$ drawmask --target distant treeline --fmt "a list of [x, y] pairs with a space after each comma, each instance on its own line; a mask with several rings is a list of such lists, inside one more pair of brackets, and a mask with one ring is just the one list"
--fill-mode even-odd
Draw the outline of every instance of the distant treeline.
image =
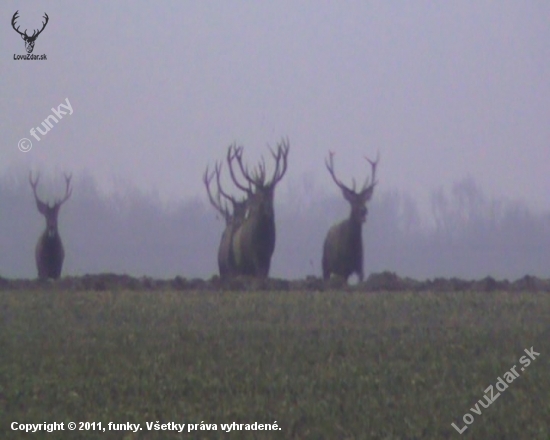
[[[471, 178], [453, 184], [450, 191], [439, 189], [431, 195], [431, 212], [420, 214], [416, 201], [409, 194], [387, 191], [380, 186], [368, 206], [369, 212], [364, 230], [365, 274], [387, 271], [418, 279], [438, 277], [480, 279], [489, 276], [495, 279], [518, 279], [527, 274], [544, 278], [550, 276], [550, 213], [534, 213], [521, 202], [488, 199]], [[59, 215], [59, 229], [65, 248], [64, 276], [92, 273], [113, 273], [162, 278], [208, 278], [217, 273], [217, 251], [224, 223], [209, 204], [206, 196], [166, 206], [154, 196], [129, 188], [108, 197], [100, 194], [92, 177], [74, 175], [73, 180], [74, 193]], [[275, 278], [298, 279], [309, 275], [320, 276], [322, 246], [328, 227], [348, 215], [349, 206], [336, 191], [334, 195], [318, 194], [310, 188], [298, 188], [290, 194], [276, 194], [277, 241], [270, 275]], [[35, 278], [34, 248], [44, 226], [44, 219], [37, 211], [27, 175], [19, 174], [0, 177], [0, 275], [9, 278]], [[64, 191], [62, 176], [42, 176], [42, 193], [44, 200], [52, 200]]]

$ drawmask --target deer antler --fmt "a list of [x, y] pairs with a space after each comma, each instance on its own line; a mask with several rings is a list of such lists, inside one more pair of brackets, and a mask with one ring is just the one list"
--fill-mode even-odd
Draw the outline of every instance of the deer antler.
[[[227, 160], [230, 172], [231, 177], [235, 185], [240, 189], [248, 194], [252, 193], [250, 187], [256, 183], [254, 179], [248, 172], [245, 168], [242, 162], [242, 155], [243, 147], [237, 147], [234, 143], [228, 148]], [[233, 160], [236, 159], [242, 174], [249, 184], [249, 188], [247, 188], [239, 182], [236, 178], [233, 168]]]
[[233, 160], [236, 159], [241, 173], [250, 186], [261, 187], [273, 187], [281, 180], [287, 169], [287, 159], [289, 148], [288, 140], [283, 139], [283, 141], [277, 145], [277, 152], [274, 152], [272, 148], [268, 147], [275, 161], [275, 168], [274, 173], [269, 183], [266, 183], [266, 165], [264, 157], [262, 157], [256, 168], [250, 173], [247, 168], [243, 163], [243, 147], [236, 147], [234, 144], [230, 146], [227, 157], [227, 161], [230, 169], [231, 177], [237, 187], [250, 194], [250, 188], [246, 189], [236, 179], [233, 168]]
[[361, 193], [365, 194], [370, 192], [368, 199], [372, 194], [372, 192], [375, 186], [378, 182], [376, 180], [376, 171], [377, 165], [380, 159], [379, 152], [377, 152], [377, 157], [375, 161], [370, 160], [366, 155], [365, 158], [371, 165], [371, 178], [367, 177], [361, 191]]
[[224, 198], [232, 203], [233, 207], [234, 207], [241, 202], [238, 201], [232, 196], [224, 191], [221, 185], [221, 171], [223, 164], [223, 162], [216, 162], [215, 169], [216, 179], [218, 191], [218, 194], [224, 197]]
[[38, 183], [39, 179], [39, 175], [38, 173], [35, 180], [32, 179], [32, 171], [30, 171], [29, 174], [29, 182], [33, 190], [35, 197], [38, 198], [36, 190]]
[[[282, 142], [277, 144], [277, 154], [269, 147], [271, 153], [275, 160], [275, 168], [273, 176], [269, 184], [271, 186], [275, 186], [282, 178], [286, 172], [288, 163], [287, 159], [290, 146], [288, 138], [284, 139], [283, 137]], [[281, 158], [283, 163], [281, 170], [280, 168]]]
[[41, 24], [43, 25], [41, 30], [40, 31], [34, 30], [33, 34], [30, 38], [30, 40], [35, 40], [45, 28], [49, 20], [49, 18], [47, 14], [45, 13], [43, 17], [45, 20], [46, 21]]
[[16, 27], [18, 28], [15, 27], [16, 21], [19, 17], [18, 15], [18, 11], [13, 15], [11, 23], [13, 28], [13, 29], [23, 37], [26, 37], [26, 31], [25, 29], [25, 33], [20, 32], [19, 29], [20, 26]]
[[261, 162], [258, 168], [260, 168], [253, 171], [253, 174], [250, 174], [247, 166], [243, 165], [243, 154], [244, 148], [240, 146], [236, 151], [235, 156], [237, 160], [240, 169], [243, 176], [248, 182], [251, 185], [257, 185], [262, 184], [265, 177], [265, 169], [262, 169], [262, 165]]
[[379, 154], [378, 152], [376, 161], [371, 160], [365, 156], [365, 158], [371, 165], [371, 170], [372, 174], [369, 179], [368, 175], [360, 191], [356, 193], [356, 183], [355, 178], [352, 178], [352, 186], [351, 188], [345, 185], [336, 177], [334, 169], [334, 162], [333, 158], [335, 153], [329, 150], [329, 158], [324, 161], [328, 170], [334, 181], [341, 190], [355, 194], [361, 194], [364, 198], [368, 200], [372, 194], [375, 186], [378, 183], [375, 179], [376, 173], [376, 167], [379, 160]]
[[60, 206], [67, 201], [70, 197], [72, 193], [72, 189], [70, 186], [70, 182], [72, 178], [72, 175], [68, 175], [68, 176], [65, 174], [66, 189], [65, 194], [63, 198], [55, 202], [56, 205]]
[[329, 152], [329, 158], [325, 160], [325, 164], [331, 176], [338, 187], [344, 191], [355, 193], [355, 182], [353, 179], [353, 188], [349, 188], [349, 187], [345, 185], [336, 177], [334, 169], [334, 162], [333, 158], [335, 154], [334, 152], [330, 151]]
[[252, 177], [255, 185], [264, 186], [265, 184], [266, 170], [266, 166], [264, 157], [262, 156], [261, 160], [258, 165], [253, 171], [253, 175]]
[[219, 192], [218, 195], [217, 200], [213, 197], [211, 192], [210, 185], [216, 171], [209, 173], [209, 167], [207, 167], [203, 176], [203, 181], [206, 187], [209, 200], [212, 205], [224, 218], [227, 222], [230, 217], [229, 209], [228, 211], [227, 206], [223, 206], [220, 199]]
[[39, 175], [38, 173], [35, 180], [32, 179], [32, 171], [30, 171], [29, 174], [29, 182], [33, 190], [34, 195], [37, 208], [39, 212], [45, 214], [45, 209], [46, 211], [47, 206], [38, 196], [37, 191], [37, 187], [39, 179]]
[[14, 30], [20, 34], [25, 40], [30, 42], [36, 40], [36, 39], [44, 29], [46, 26], [49, 20], [47, 13], [45, 13], [43, 17], [45, 20], [42, 24], [42, 29], [38, 30], [35, 29], [32, 36], [28, 36], [27, 34], [27, 30], [26, 28], [24, 33], [23, 33], [19, 31], [19, 25], [17, 28], [15, 27], [16, 21], [19, 17], [18, 15], [18, 11], [15, 11], [17, 12], [13, 15], [11, 23]]

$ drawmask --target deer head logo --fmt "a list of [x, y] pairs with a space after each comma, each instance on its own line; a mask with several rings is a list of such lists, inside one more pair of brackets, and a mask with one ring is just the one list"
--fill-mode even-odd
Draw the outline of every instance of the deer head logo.
[[23, 32], [19, 32], [19, 25], [16, 29], [16, 21], [19, 17], [18, 14], [18, 10], [13, 16], [11, 22], [14, 30], [21, 35], [22, 39], [25, 41], [25, 45], [27, 53], [31, 54], [33, 52], [35, 41], [47, 25], [49, 18], [45, 12], [44, 17], [42, 17], [46, 20], [42, 23], [42, 29], [38, 30], [35, 29], [31, 36], [27, 35], [27, 29]]

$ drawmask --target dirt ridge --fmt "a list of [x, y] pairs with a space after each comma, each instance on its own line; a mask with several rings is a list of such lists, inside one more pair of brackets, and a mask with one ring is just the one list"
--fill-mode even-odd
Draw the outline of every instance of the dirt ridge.
[[364, 282], [349, 286], [341, 279], [333, 278], [328, 281], [312, 276], [296, 280], [288, 280], [275, 278], [259, 279], [240, 277], [224, 281], [217, 276], [206, 279], [177, 276], [171, 279], [157, 279], [149, 277], [134, 277], [123, 274], [105, 273], [63, 277], [56, 281], [43, 281], [35, 279], [9, 279], [0, 277], [0, 291], [26, 290], [47, 291], [80, 291], [84, 290], [99, 291], [125, 290], [142, 291], [164, 291], [168, 290], [183, 291], [315, 291], [341, 290], [347, 292], [411, 291], [418, 292], [424, 291], [447, 292], [481, 291], [488, 292], [498, 291], [517, 292], [550, 292], [550, 280], [527, 275], [514, 281], [495, 279], [489, 276], [479, 280], [471, 280], [437, 277], [432, 279], [418, 280], [406, 277], [400, 277], [394, 272], [385, 271], [371, 274]]

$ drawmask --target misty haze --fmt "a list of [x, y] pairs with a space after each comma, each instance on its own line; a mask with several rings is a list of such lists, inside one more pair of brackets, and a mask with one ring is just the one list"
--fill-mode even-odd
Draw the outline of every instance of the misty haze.
[[550, 439], [550, 199], [550, 1], [341, 1], [281, 0], [275, 2], [235, 0], [49, 2], [4, 0], [0, 5], [0, 319], [0, 439], [69, 438], [74, 427], [81, 439], [237, 438], [242, 439], [460, 439]]
[[[454, 184], [448, 192], [442, 189], [432, 192], [430, 215], [423, 218], [411, 194], [383, 189], [381, 182], [371, 202], [364, 231], [365, 273], [388, 271], [415, 278], [446, 277], [482, 278], [487, 277], [515, 279], [527, 274], [546, 277], [550, 251], [550, 214], [532, 212], [524, 203], [489, 198], [471, 177]], [[59, 211], [59, 228], [65, 247], [66, 260], [63, 273], [71, 275], [106, 272], [123, 273], [135, 276], [208, 278], [218, 272], [216, 256], [225, 221], [208, 203], [206, 194], [184, 201], [168, 204], [160, 202], [155, 194], [142, 193], [133, 187], [120, 189], [119, 193], [107, 196], [100, 193], [92, 176], [75, 176], [72, 197]], [[284, 278], [302, 278], [308, 275], [321, 276], [321, 258], [323, 241], [330, 226], [348, 215], [349, 207], [335, 187], [334, 194], [328, 194], [313, 186], [310, 180], [304, 179], [278, 189], [276, 206], [277, 241], [270, 276]], [[1, 235], [0, 245], [5, 251], [0, 254], [0, 265], [4, 276], [31, 278], [35, 276], [34, 247], [44, 228], [44, 218], [37, 212], [27, 175], [20, 171], [11, 177], [5, 176], [0, 183], [0, 200], [3, 207], [2, 230], [11, 232]], [[48, 179], [42, 175], [39, 191], [47, 201], [62, 197], [64, 189], [63, 176]]]
[[[488, 4], [465, 5], [461, 3], [403, 5], [365, 2], [345, 7], [311, 2], [265, 4], [189, 2], [179, 4], [135, 2], [99, 3], [85, 10], [67, 1], [48, 6], [7, 2], [1, 6], [2, 16], [11, 17], [16, 9], [19, 29], [44, 29], [34, 43], [34, 54], [47, 54], [47, 60], [14, 60], [8, 54], [24, 53], [25, 44], [11, 26], [1, 26], [2, 103], [0, 177], [0, 274], [9, 277], [34, 277], [34, 246], [43, 228], [43, 219], [36, 211], [27, 177], [29, 170], [42, 175], [41, 193], [52, 201], [63, 188], [62, 173], [73, 173], [73, 196], [59, 213], [59, 226], [66, 252], [64, 275], [111, 272], [162, 277], [209, 277], [217, 272], [216, 253], [224, 223], [209, 204], [201, 177], [206, 167], [223, 158], [230, 143], [243, 144], [249, 163], [254, 164], [284, 136], [290, 140], [288, 171], [277, 187], [275, 197], [276, 243], [270, 276], [294, 278], [321, 274], [322, 243], [329, 227], [349, 214], [349, 208], [323, 165], [330, 150], [337, 155], [339, 175], [349, 185], [354, 177], [360, 183], [369, 170], [362, 157], [380, 155], [378, 180], [363, 233], [365, 274], [385, 270], [416, 278], [441, 276], [514, 278], [528, 274], [547, 277], [550, 221], [547, 193], [550, 88], [548, 84], [550, 55], [546, 4], [503, 2], [498, 9]], [[22, 137], [33, 141], [26, 153], [17, 148]]]

